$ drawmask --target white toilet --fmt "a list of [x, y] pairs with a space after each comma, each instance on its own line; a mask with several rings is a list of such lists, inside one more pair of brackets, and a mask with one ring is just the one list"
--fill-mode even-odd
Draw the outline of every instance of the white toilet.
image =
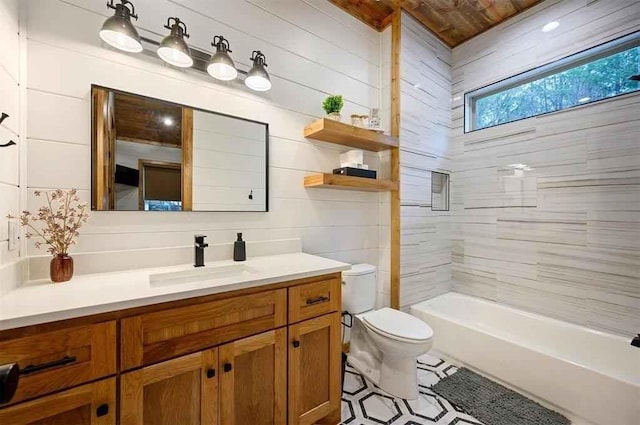
[[374, 310], [376, 293], [376, 267], [368, 264], [356, 264], [349, 270], [342, 272], [343, 280], [343, 308], [353, 315], [353, 325], [351, 332], [348, 361], [353, 367], [383, 390], [397, 397], [408, 399], [418, 399], [417, 369], [416, 358], [431, 349], [433, 332], [427, 324], [415, 317], [403, 312], [389, 308]]

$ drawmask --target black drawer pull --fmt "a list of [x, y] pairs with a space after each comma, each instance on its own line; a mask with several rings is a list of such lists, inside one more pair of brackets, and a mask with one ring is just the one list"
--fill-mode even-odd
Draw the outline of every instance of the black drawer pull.
[[232, 364], [228, 363], [225, 363], [223, 368], [224, 368], [225, 373], [226, 372], [230, 372], [232, 369]]
[[317, 296], [319, 297], [308, 299], [306, 300], [306, 304], [309, 305], [315, 304], [318, 303], [325, 302], [329, 300], [329, 297], [323, 296]]
[[210, 379], [214, 377], [215, 377], [215, 369], [208, 369], [206, 375], [208, 376], [206, 377]]
[[294, 348], [298, 348], [300, 345], [300, 341], [296, 340], [294, 340], [292, 344]]
[[37, 365], [30, 364], [20, 371], [20, 375], [26, 375], [54, 367], [66, 365], [72, 363], [76, 361], [76, 356], [66, 356], [61, 359]]
[[97, 417], [101, 417], [107, 415], [109, 412], [109, 408], [108, 404], [105, 403], [98, 406], [96, 410], [96, 415]]
[[9, 363], [11, 364], [0, 365], [0, 404], [8, 403], [11, 400], [15, 393], [18, 385], [19, 377], [19, 367], [17, 363]]

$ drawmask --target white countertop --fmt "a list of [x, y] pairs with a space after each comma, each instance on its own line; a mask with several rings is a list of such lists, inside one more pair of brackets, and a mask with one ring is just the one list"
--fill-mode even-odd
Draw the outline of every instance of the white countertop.
[[[265, 285], [274, 283], [343, 271], [351, 268], [348, 264], [304, 253], [288, 254], [249, 258], [243, 263], [257, 271], [248, 276], [236, 277], [224, 277], [211, 280], [160, 286], [150, 286], [149, 275], [186, 270], [194, 266], [187, 265], [122, 271], [107, 273], [80, 275], [65, 283], [52, 283], [48, 281], [33, 281], [11, 291], [0, 298], [0, 330], [8, 329], [142, 306]], [[207, 268], [234, 264], [239, 264], [229, 260], [208, 263]]]

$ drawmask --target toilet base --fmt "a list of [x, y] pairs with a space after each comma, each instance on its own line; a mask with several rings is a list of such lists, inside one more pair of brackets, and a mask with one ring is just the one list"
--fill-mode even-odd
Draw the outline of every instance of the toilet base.
[[417, 399], [419, 395], [417, 379], [417, 361], [416, 357], [406, 357], [402, 358], [385, 355], [381, 365], [379, 386], [389, 393], [397, 397], [410, 400]]
[[411, 400], [417, 399], [419, 395], [417, 380], [417, 364], [415, 358], [391, 359], [387, 362], [380, 363], [379, 368], [373, 367], [368, 362], [353, 356], [349, 355], [347, 362], [369, 381], [373, 383], [387, 393], [395, 397]]

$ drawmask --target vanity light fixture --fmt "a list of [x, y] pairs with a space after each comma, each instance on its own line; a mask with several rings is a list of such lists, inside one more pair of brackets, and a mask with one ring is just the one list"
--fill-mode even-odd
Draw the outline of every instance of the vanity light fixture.
[[233, 80], [237, 77], [238, 73], [232, 58], [227, 54], [231, 52], [228, 40], [221, 36], [216, 35], [213, 39], [212, 46], [216, 48], [216, 53], [212, 56], [207, 68], [208, 74], [219, 80], [228, 81]]
[[99, 33], [102, 40], [108, 44], [120, 50], [131, 53], [138, 53], [143, 51], [141, 40], [135, 28], [131, 22], [131, 18], [138, 19], [138, 17], [135, 13], [134, 5], [129, 0], [120, 0], [120, 4], [114, 5], [114, 0], [110, 0], [106, 8], [115, 10], [114, 15], [105, 21]]
[[269, 75], [266, 70], [267, 65], [265, 61], [267, 59], [261, 51], [253, 51], [250, 59], [253, 63], [252, 67], [249, 71], [245, 80], [245, 85], [251, 89], [257, 91], [266, 91], [270, 90], [272, 86]]
[[[189, 37], [186, 24], [177, 17], [169, 17], [164, 27], [171, 31], [161, 42], [151, 39], [139, 36], [130, 18], [139, 19], [130, 0], [108, 0], [107, 7], [115, 10], [114, 15], [105, 21], [99, 35], [108, 44], [118, 49], [128, 52], [142, 52], [145, 48], [142, 44], [143, 40], [146, 45], [157, 46], [157, 55], [164, 61], [171, 65], [182, 68], [193, 68], [198, 71], [207, 73], [214, 78], [223, 81], [231, 81], [236, 79], [240, 73], [245, 76], [244, 83], [251, 90], [263, 92], [270, 90], [272, 86], [269, 74], [266, 69], [267, 65], [265, 56], [260, 50], [254, 50], [251, 56], [252, 66], [250, 71], [238, 70], [229, 54], [231, 53], [229, 41], [220, 35], [215, 35], [211, 44], [217, 50], [212, 55], [208, 52], [190, 48], [184, 39]], [[113, 3], [119, 1], [119, 5]], [[171, 125], [165, 121], [165, 125]]]
[[163, 39], [157, 51], [159, 57], [166, 62], [174, 66], [182, 68], [187, 68], [193, 66], [193, 60], [188, 46], [184, 39], [189, 37], [187, 30], [186, 24], [176, 17], [169, 17], [165, 28], [169, 29], [171, 33]]

